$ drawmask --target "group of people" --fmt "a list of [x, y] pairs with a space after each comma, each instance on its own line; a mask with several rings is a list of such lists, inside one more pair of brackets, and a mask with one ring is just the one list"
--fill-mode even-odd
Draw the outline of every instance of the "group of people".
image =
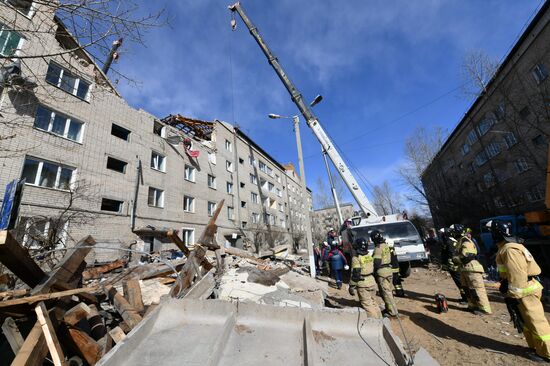
[[[550, 326], [545, 316], [541, 298], [543, 288], [538, 277], [541, 273], [541, 269], [527, 248], [513, 236], [511, 224], [500, 220], [492, 220], [487, 223], [487, 227], [491, 233], [493, 240], [497, 245], [496, 262], [500, 283], [499, 290], [503, 297], [515, 327], [519, 332], [523, 332], [529, 347], [535, 352], [530, 355], [534, 361], [543, 362], [550, 362]], [[471, 236], [471, 232], [461, 224], [455, 224], [441, 231], [441, 253], [442, 263], [446, 267], [460, 292], [462, 301], [468, 304], [468, 309], [477, 315], [491, 314], [491, 307], [483, 281], [484, 268], [477, 260], [479, 249]]]

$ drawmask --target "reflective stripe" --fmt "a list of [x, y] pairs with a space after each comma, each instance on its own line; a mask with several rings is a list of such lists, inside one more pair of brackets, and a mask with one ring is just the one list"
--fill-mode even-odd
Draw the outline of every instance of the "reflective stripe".
[[509, 291], [515, 295], [524, 296], [534, 293], [537, 289], [541, 289], [543, 288], [541, 284], [539, 282], [535, 282], [535, 283], [525, 288], [521, 288], [509, 286]]
[[545, 341], [549, 341], [550, 339], [550, 334], [548, 334], [541, 336], [535, 335], [533, 334], [534, 337], [540, 340]]
[[497, 265], [497, 270], [499, 273], [503, 273], [507, 272], [506, 267], [503, 265]]
[[477, 250], [463, 250], [463, 254], [477, 254]]

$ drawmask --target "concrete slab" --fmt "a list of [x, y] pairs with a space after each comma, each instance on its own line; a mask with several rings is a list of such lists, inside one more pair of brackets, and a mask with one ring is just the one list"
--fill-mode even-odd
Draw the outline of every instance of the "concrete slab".
[[317, 310], [294, 308], [288, 308], [250, 303], [229, 302], [218, 300], [205, 300], [173, 299], [162, 304], [97, 364], [102, 366], [147, 365], [153, 366], [190, 365], [316, 365], [396, 365], [396, 359], [384, 337], [382, 320], [368, 319], [362, 310], [356, 309], [350, 311], [331, 309]]

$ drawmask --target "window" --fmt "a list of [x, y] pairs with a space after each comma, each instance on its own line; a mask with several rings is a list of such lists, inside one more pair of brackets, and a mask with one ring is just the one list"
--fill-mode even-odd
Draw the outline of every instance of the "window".
[[32, 8], [32, 0], [4, 0], [5, 2], [13, 7], [25, 15], [29, 16], [31, 12]]
[[545, 146], [547, 143], [547, 139], [542, 135], [537, 135], [536, 137], [532, 139], [534, 145], [537, 146]]
[[278, 188], [276, 189], [277, 195], [278, 197], [282, 197], [282, 191]]
[[148, 197], [148, 205], [150, 206], [162, 208], [164, 207], [164, 191], [156, 188], [150, 187], [149, 186]]
[[214, 153], [208, 153], [208, 159], [210, 163], [216, 165], [216, 154]]
[[118, 159], [112, 157], [108, 157], [107, 159], [107, 163], [106, 168], [110, 170], [116, 171], [124, 174], [128, 163]]
[[531, 73], [538, 85], [548, 77], [548, 72], [546, 68], [543, 64], [536, 64], [531, 71]]
[[467, 140], [470, 145], [473, 145], [477, 140], [477, 135], [475, 130], [472, 130], [467, 136]]
[[278, 205], [279, 211], [284, 212], [284, 208], [282, 203], [278, 203]]
[[252, 174], [250, 174], [250, 182], [253, 184], [257, 185], [258, 182], [257, 179], [256, 175]]
[[16, 51], [20, 48], [20, 44], [22, 40], [22, 38], [19, 33], [10, 30], [4, 25], [0, 23], [0, 55], [7, 57], [10, 57], [14, 55]]
[[22, 178], [25, 178], [27, 184], [58, 189], [68, 190], [73, 180], [73, 174], [75, 169], [57, 164], [32, 158], [26, 158], [24, 164]]
[[274, 184], [270, 182], [268, 182], [268, 190], [269, 192], [273, 192], [274, 188]]
[[497, 121], [501, 121], [504, 120], [506, 113], [504, 112], [506, 112], [504, 103], [500, 103], [495, 109], [493, 112], [494, 115]]
[[505, 134], [504, 138], [507, 148], [511, 148], [513, 146], [517, 143], [517, 140], [513, 132], [509, 132]]
[[258, 199], [258, 194], [253, 192], [251, 192], [251, 199], [252, 203], [258, 204], [259, 200]]
[[477, 166], [481, 166], [486, 163], [488, 159], [485, 151], [483, 151], [476, 155], [476, 156], [474, 160], [477, 165]]
[[183, 207], [184, 211], [187, 212], [193, 213], [194, 211], [194, 204], [195, 200], [194, 197], [188, 196], [184, 196], [184, 200]]
[[281, 183], [281, 179], [280, 175], [276, 174], [275, 176], [278, 183]]
[[81, 142], [83, 123], [79, 121], [48, 109], [42, 106], [38, 106], [35, 115], [34, 127], [41, 130], [53, 133], [54, 134], [77, 142]]
[[[166, 157], [154, 151], [152, 151], [151, 159], [151, 163], [150, 167], [153, 169], [160, 171], [165, 172], [165, 163]], [[194, 181], [194, 177], [193, 175], [193, 179]]]
[[246, 201], [241, 201], [241, 208], [246, 208], [247, 206], [247, 205]]
[[164, 138], [165, 136], [166, 138], [166, 129], [164, 125], [159, 121], [155, 120], [153, 126], [153, 132], [154, 134]]
[[225, 149], [230, 152], [232, 152], [232, 143], [228, 140], [226, 138], [225, 143]]
[[256, 164], [256, 160], [251, 156], [248, 156], [249, 164], [250, 166], [254, 166]]
[[527, 171], [529, 168], [529, 166], [525, 158], [520, 158], [515, 161], [515, 165], [518, 172], [519, 173], [521, 173]]
[[227, 171], [232, 172], [233, 170], [233, 163], [230, 161], [226, 160], [226, 169]]
[[245, 188], [245, 183], [244, 182], [240, 182], [240, 188]]
[[527, 199], [531, 202], [539, 201], [544, 199], [544, 194], [543, 187], [539, 185], [533, 188], [525, 193]]
[[101, 204], [101, 210], [103, 211], [107, 211], [111, 212], [120, 213], [122, 212], [123, 205], [123, 201], [115, 200], [111, 199], [103, 198]]
[[239, 164], [242, 164], [240, 165], [244, 164], [244, 159], [243, 159], [239, 157], [238, 162], [239, 160]]
[[111, 135], [126, 141], [129, 141], [129, 138], [131, 131], [125, 128], [120, 126], [113, 123], [112, 126], [111, 131]]
[[207, 177], [207, 183], [209, 188], [216, 189], [216, 177], [213, 176], [209, 174]]
[[466, 143], [462, 146], [461, 151], [463, 156], [467, 154], [468, 152], [469, 154], [470, 149], [470, 145]]
[[478, 125], [477, 127], [476, 127], [479, 134], [481, 136], [485, 135], [490, 129], [493, 125], [494, 124], [494, 120], [490, 118], [484, 118]]
[[234, 220], [234, 208], [229, 206], [227, 208], [228, 219], [230, 220]]
[[252, 219], [252, 223], [258, 223], [259, 221], [259, 214], [257, 213], [252, 213], [251, 217]]
[[489, 173], [484, 174], [483, 179], [486, 187], [488, 188], [494, 186], [496, 183], [493, 175], [490, 171]]
[[90, 83], [80, 78], [56, 64], [50, 61], [46, 76], [46, 81], [51, 84], [58, 87], [67, 92], [81, 99], [87, 99], [90, 87]]
[[267, 168], [267, 174], [273, 177], [273, 172], [272, 168], [268, 167]]
[[241, 224], [241, 228], [244, 229], [247, 227], [247, 223], [246, 221], [242, 221]]
[[190, 246], [195, 244], [194, 239], [194, 229], [190, 229], [184, 228], [182, 230], [182, 239], [183, 243], [187, 246]]
[[260, 161], [259, 162], [259, 168], [262, 172], [267, 173], [267, 166], [264, 162]]
[[499, 154], [500, 152], [500, 146], [498, 143], [492, 142], [488, 144], [485, 149], [487, 153], [488, 158], [491, 158]]
[[213, 216], [214, 212], [216, 208], [216, 203], [214, 202], [208, 201], [207, 204], [207, 210], [208, 216]]
[[184, 172], [184, 179], [191, 182], [195, 182], [195, 168], [191, 166], [187, 165], [185, 165]]
[[226, 191], [228, 194], [232, 194], [233, 192], [233, 184], [230, 182], [226, 182]]

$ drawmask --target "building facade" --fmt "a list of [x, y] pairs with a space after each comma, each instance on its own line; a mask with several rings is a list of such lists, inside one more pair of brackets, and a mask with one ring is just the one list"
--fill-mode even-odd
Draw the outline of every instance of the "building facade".
[[[331, 228], [338, 231], [340, 227], [337, 211], [335, 206], [332, 206], [324, 208], [318, 209], [311, 212], [312, 229], [314, 240], [318, 245], [320, 242], [325, 241], [328, 232]], [[339, 205], [344, 220], [355, 216], [355, 211], [352, 203], [344, 203]]]
[[516, 214], [545, 208], [544, 202], [547, 174], [548, 152], [548, 135], [550, 131], [550, 83], [548, 79], [550, 68], [550, 4], [546, 2], [542, 7], [484, 89], [454, 130], [422, 175], [422, 180], [436, 228], [460, 222], [477, 229], [480, 219], [499, 215]]
[[[176, 116], [160, 119], [142, 110], [129, 106], [106, 76], [84, 50], [74, 50], [75, 41], [50, 11], [40, 11], [41, 3], [32, 3], [32, 10], [15, 8], [0, 1], [0, 49], [3, 75], [20, 63], [21, 73], [3, 77], [0, 110], [3, 120], [0, 124], [0, 195], [7, 183], [19, 177], [26, 180], [16, 233], [29, 246], [43, 244], [55, 236], [54, 245], [69, 245], [90, 234], [104, 247], [129, 246], [146, 251], [156, 251], [170, 247], [162, 235], [169, 229], [178, 229], [186, 244], [194, 244], [220, 202], [225, 201], [216, 223], [219, 227], [217, 240], [221, 244], [241, 246], [258, 244], [273, 245], [293, 242], [305, 228], [304, 221], [312, 203], [302, 205], [301, 182], [294, 170], [280, 164], [240, 130], [225, 122], [207, 122]], [[120, 253], [106, 249], [94, 251], [100, 256], [113, 257]]]

